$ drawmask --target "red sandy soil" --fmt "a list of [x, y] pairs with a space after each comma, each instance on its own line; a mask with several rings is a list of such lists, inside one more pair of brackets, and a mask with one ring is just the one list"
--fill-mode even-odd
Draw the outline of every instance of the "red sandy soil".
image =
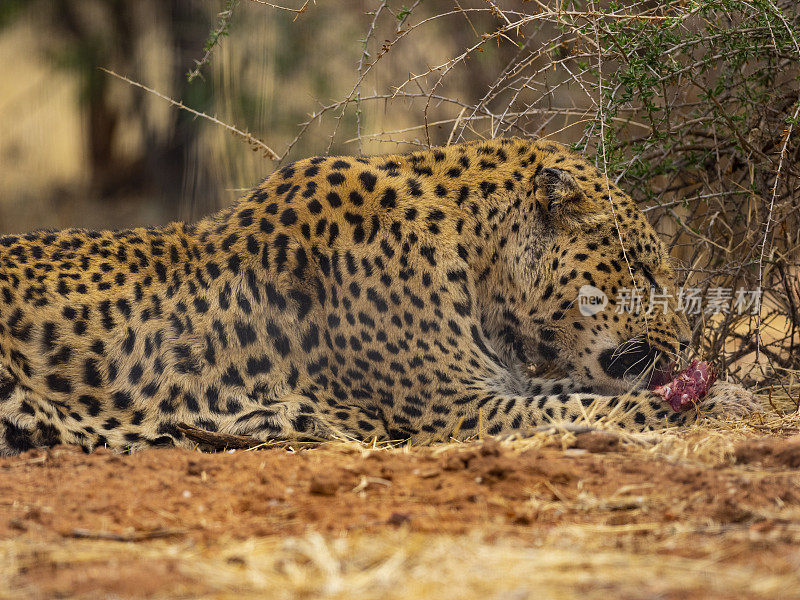
[[[208, 454], [175, 449], [151, 450], [123, 456], [102, 450], [89, 455], [71, 447], [31, 451], [17, 457], [0, 459], [0, 539], [49, 543], [84, 538], [138, 542], [163, 537], [211, 547], [221, 539], [301, 535], [312, 530], [328, 536], [402, 528], [415, 532], [459, 534], [479, 529], [525, 541], [561, 523], [596, 523], [608, 526], [680, 522], [691, 524], [698, 539], [707, 531], [737, 531], [724, 559], [747, 565], [761, 564], [771, 572], [798, 568], [798, 523], [774, 515], [791, 508], [797, 515], [800, 508], [800, 436], [786, 440], [763, 438], [740, 443], [728, 463], [715, 465], [666, 460], [620, 444], [617, 439], [601, 432], [578, 435], [571, 449], [548, 447], [527, 450], [491, 442], [407, 450], [368, 450], [356, 445], [340, 444], [298, 450], [276, 449]], [[104, 564], [78, 574], [67, 565], [35, 564], [12, 574], [14, 587], [38, 590], [39, 597], [107, 594], [123, 597], [147, 597], [157, 593], [159, 586], [178, 577], [168, 561], [143, 557], [134, 563], [116, 565], [112, 578]], [[703, 546], [686, 543], [671, 551], [679, 556], [699, 557]], [[592, 510], [580, 505], [587, 496], [600, 500]], [[542, 510], [547, 503], [557, 503], [559, 510]], [[643, 496], [648, 510], [640, 510]]]

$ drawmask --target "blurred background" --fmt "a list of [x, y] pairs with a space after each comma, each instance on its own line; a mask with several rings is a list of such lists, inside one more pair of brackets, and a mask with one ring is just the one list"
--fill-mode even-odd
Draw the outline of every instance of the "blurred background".
[[[502, 135], [552, 138], [584, 152], [638, 201], [678, 259], [681, 282], [707, 296], [716, 289], [765, 290], [761, 310], [747, 315], [733, 310], [692, 314], [696, 345], [738, 380], [792, 382], [800, 365], [800, 286], [796, 277], [800, 237], [800, 131], [800, 9], [794, 0], [592, 1], [422, 0], [0, 0], [0, 233], [63, 227], [125, 227], [196, 219], [229, 204], [281, 164], [305, 156], [330, 153], [372, 154]], [[219, 120], [229, 128], [173, 106], [175, 102]], [[151, 89], [155, 94], [100, 70], [105, 68]], [[229, 131], [231, 127], [260, 141], [254, 144]]]
[[[370, 153], [406, 149], [409, 144], [376, 142], [369, 135], [417, 126], [421, 115], [402, 99], [362, 102], [357, 116], [355, 106], [340, 119], [340, 108], [331, 109], [322, 123], [313, 122], [287, 154], [287, 148], [313, 113], [350, 95], [367, 63], [376, 58], [387, 35], [393, 37], [412, 15], [416, 23], [452, 7], [450, 2], [428, 2], [403, 16], [404, 4], [348, 0], [308, 3], [302, 14], [250, 0], [230, 3], [208, 0], [3, 0], [0, 4], [0, 134], [0, 231], [17, 232], [42, 227], [112, 227], [164, 223], [172, 219], [193, 220], [231, 202], [274, 169], [277, 164], [222, 128], [173, 107], [164, 100], [106, 74], [97, 67], [107, 68], [259, 137], [286, 160], [327, 152]], [[396, 82], [449, 59], [476, 42], [495, 20], [480, 1], [463, 3], [465, 8], [480, 7], [482, 12], [435, 19], [401, 42], [360, 83], [361, 96], [393, 94]], [[449, 77], [443, 90], [469, 105], [477, 102], [517, 47], [492, 43]], [[196, 78], [188, 78], [220, 22], [219, 13], [234, 7], [224, 34]], [[365, 47], [376, 9], [382, 7], [379, 18]], [[395, 134], [395, 140], [415, 139], [413, 135]], [[359, 130], [365, 136], [361, 144], [354, 140]], [[421, 88], [415, 84], [407, 91], [418, 94]], [[436, 142], [446, 142], [437, 128]], [[304, 3], [290, 0], [296, 10]], [[332, 128], [338, 129], [331, 145]]]

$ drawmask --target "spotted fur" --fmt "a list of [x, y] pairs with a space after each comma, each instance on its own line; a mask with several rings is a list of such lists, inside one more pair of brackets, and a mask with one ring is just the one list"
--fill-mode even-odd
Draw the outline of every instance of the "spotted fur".
[[[674, 311], [635, 315], [615, 310], [614, 298], [625, 287], [648, 291], [652, 285], [675, 295], [674, 277], [661, 242], [630, 198], [581, 157], [554, 143], [506, 139], [372, 158], [322, 157], [301, 160], [274, 173], [233, 206], [194, 224], [114, 231], [66, 230], [0, 238], [0, 454], [61, 443], [122, 448], [188, 444], [176, 425], [183, 422], [209, 430], [272, 439], [348, 437], [428, 440], [515, 432], [553, 421], [609, 416], [632, 428], [655, 428], [687, 420], [645, 388], [651, 367], [676, 357], [687, 334], [686, 322]], [[575, 303], [581, 285], [595, 285], [612, 299], [605, 311], [583, 317]], [[547, 364], [569, 376], [558, 380], [533, 377], [528, 363]], [[711, 399], [704, 405], [708, 411], [726, 406]]]

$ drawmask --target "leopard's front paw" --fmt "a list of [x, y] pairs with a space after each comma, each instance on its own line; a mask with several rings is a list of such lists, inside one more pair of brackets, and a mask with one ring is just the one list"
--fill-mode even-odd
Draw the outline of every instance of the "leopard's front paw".
[[698, 409], [701, 416], [708, 416], [716, 418], [734, 418], [738, 419], [746, 417], [754, 413], [762, 412], [763, 408], [753, 393], [739, 385], [733, 383], [718, 381], [711, 387], [707, 396], [700, 402]]

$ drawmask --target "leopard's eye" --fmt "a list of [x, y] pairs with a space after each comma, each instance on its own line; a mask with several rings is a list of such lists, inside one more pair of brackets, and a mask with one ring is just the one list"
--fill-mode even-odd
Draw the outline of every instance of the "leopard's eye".
[[642, 275], [643, 274], [650, 284], [652, 288], [658, 288], [655, 278], [650, 270], [646, 266], [641, 266]]
[[631, 267], [633, 272], [641, 272], [647, 280], [652, 288], [657, 288], [658, 286], [654, 276], [652, 272], [648, 267], [643, 264], [639, 262], [635, 262]]

